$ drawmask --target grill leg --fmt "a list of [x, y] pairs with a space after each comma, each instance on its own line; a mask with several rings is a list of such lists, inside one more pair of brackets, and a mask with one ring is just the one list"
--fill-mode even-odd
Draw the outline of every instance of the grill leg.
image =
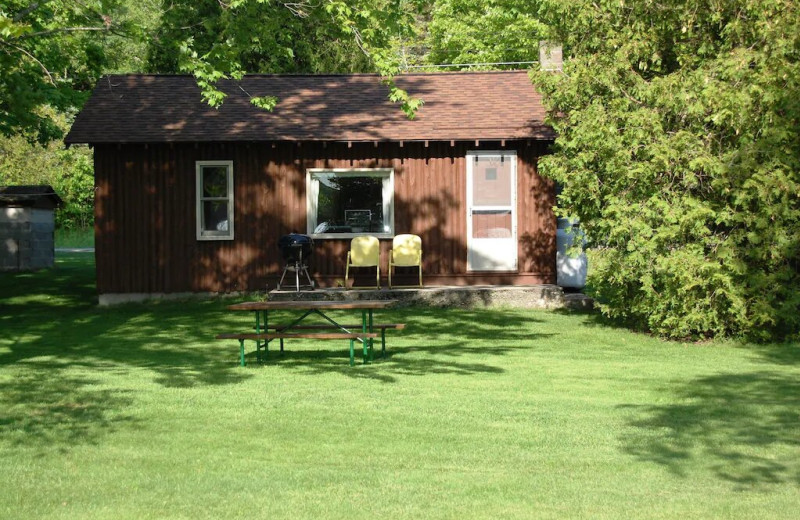
[[311, 289], [314, 289], [314, 283], [310, 276], [307, 266], [301, 262], [297, 261], [293, 264], [286, 264], [282, 273], [280, 280], [277, 285], [277, 290], [281, 290], [287, 271], [294, 270], [295, 274], [295, 279], [296, 291], [299, 292], [301, 287], [300, 282], [300, 272], [302, 271], [308, 281], [308, 284]]
[[289, 267], [288, 263], [284, 268], [281, 279], [277, 285], [277, 290], [280, 290], [282, 284], [286, 273]]
[[303, 264], [302, 269], [308, 279], [309, 285], [312, 288], [310, 289], [314, 289], [314, 284], [308, 272], [307, 266]]

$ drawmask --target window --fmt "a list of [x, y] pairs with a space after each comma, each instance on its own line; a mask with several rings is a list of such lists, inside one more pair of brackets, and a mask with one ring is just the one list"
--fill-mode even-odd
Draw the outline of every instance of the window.
[[197, 204], [196, 210], [197, 224], [197, 240], [230, 240], [234, 239], [233, 214], [233, 174], [232, 161], [197, 161], [196, 166], [196, 182]]
[[310, 169], [307, 174], [307, 232], [317, 238], [351, 238], [356, 235], [367, 234], [385, 238], [392, 237], [394, 232], [393, 205], [393, 169]]

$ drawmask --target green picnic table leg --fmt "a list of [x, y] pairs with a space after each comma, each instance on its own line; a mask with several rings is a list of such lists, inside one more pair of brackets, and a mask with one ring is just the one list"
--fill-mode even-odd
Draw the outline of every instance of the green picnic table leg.
[[239, 339], [240, 347], [240, 364], [243, 368], [246, 364], [245, 359], [245, 356], [244, 339]]
[[[369, 343], [369, 339], [365, 337], [362, 338], [363, 352], [362, 358], [365, 365], [367, 363]], [[362, 332], [366, 333], [368, 332], [367, 325], [367, 311], [362, 309]]]
[[[369, 338], [369, 356], [371, 362], [374, 358], [374, 338]], [[370, 333], [374, 332], [373, 310], [369, 308], [369, 331]]]
[[[261, 332], [260, 311], [254, 311], [256, 324], [255, 329], [256, 334], [260, 334]], [[256, 358], [257, 362], [261, 363], [261, 341], [256, 339]]]
[[[264, 312], [264, 332], [267, 333], [269, 332], [269, 325], [268, 310], [265, 309], [263, 312]], [[265, 360], [268, 353], [268, 350], [269, 340], [265, 340], [264, 342]]]

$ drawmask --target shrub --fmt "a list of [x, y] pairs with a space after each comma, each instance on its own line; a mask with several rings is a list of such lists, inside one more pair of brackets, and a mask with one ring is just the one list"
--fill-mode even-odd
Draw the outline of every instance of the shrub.
[[800, 109], [796, 96], [800, 89], [800, 15], [797, 4], [771, 0], [718, 2], [668, 0], [664, 2], [581, 2], [550, 6], [554, 26], [571, 54], [562, 74], [534, 73], [534, 80], [545, 95], [551, 122], [559, 134], [553, 154], [541, 160], [541, 171], [565, 186], [558, 200], [560, 214], [578, 216], [591, 241], [589, 283], [605, 315], [668, 337], [748, 336], [763, 339], [796, 336], [800, 328]]

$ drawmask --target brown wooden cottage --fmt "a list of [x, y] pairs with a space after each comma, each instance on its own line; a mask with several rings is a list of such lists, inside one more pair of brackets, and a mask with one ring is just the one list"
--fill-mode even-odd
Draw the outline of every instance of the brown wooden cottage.
[[[274, 286], [284, 267], [277, 240], [289, 232], [307, 233], [316, 241], [310, 270], [318, 286], [333, 286], [343, 278], [350, 238], [369, 233], [381, 239], [384, 275], [392, 236], [410, 232], [422, 236], [425, 285], [520, 284], [555, 283], [556, 227], [553, 183], [537, 175], [537, 162], [555, 138], [552, 129], [543, 124], [544, 108], [525, 71], [416, 74], [398, 76], [397, 84], [425, 102], [414, 120], [408, 120], [396, 105], [387, 100], [387, 91], [376, 75], [256, 75], [220, 84], [227, 100], [217, 111], [204, 103], [193, 79], [187, 76], [145, 75], [108, 76], [99, 82], [65, 140], [67, 144], [86, 143], [94, 147], [96, 190], [95, 217], [97, 286], [102, 299], [134, 294], [252, 291]], [[280, 101], [272, 113], [251, 105], [250, 96], [276, 95]]]

